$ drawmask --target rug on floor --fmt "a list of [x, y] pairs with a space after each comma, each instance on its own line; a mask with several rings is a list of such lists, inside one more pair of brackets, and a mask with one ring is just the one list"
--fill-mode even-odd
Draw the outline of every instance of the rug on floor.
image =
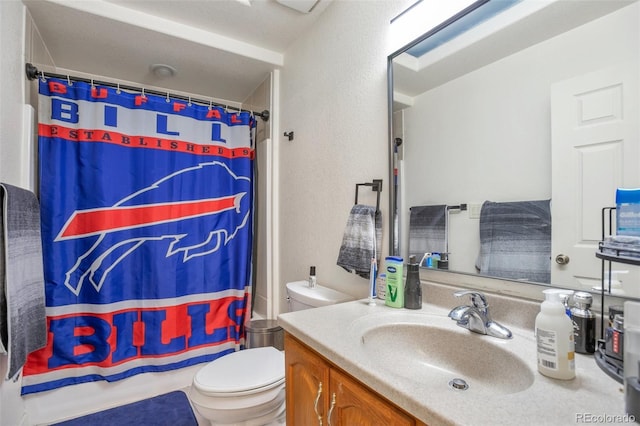
[[198, 426], [198, 423], [185, 393], [181, 391], [175, 391], [166, 394], [84, 416], [55, 424], [54, 426], [129, 426], [144, 426], [148, 425], [159, 426]]

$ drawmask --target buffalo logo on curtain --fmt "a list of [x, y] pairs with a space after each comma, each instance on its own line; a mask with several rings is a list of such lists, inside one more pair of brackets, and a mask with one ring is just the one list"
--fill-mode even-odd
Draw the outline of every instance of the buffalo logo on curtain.
[[248, 112], [231, 113], [221, 108], [86, 83], [52, 79], [40, 80], [39, 113], [39, 158], [42, 228], [48, 336], [48, 346], [31, 354], [23, 371], [23, 395], [73, 384], [99, 380], [116, 381], [139, 373], [167, 371], [209, 361], [237, 349], [242, 343], [251, 281], [254, 117]]

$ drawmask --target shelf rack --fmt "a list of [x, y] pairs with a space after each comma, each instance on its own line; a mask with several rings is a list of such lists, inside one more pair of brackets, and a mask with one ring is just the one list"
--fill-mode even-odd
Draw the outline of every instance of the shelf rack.
[[[605, 344], [604, 329], [604, 322], [605, 292], [611, 294], [612, 271], [611, 263], [621, 263], [631, 265], [640, 265], [640, 258], [632, 257], [620, 254], [628, 250], [611, 247], [605, 247], [604, 242], [606, 235], [613, 235], [613, 213], [617, 207], [606, 207], [602, 209], [601, 218], [601, 227], [602, 233], [597, 252], [595, 253], [596, 257], [602, 260], [601, 273], [601, 337], [598, 343], [595, 355], [596, 362], [605, 373], [619, 382], [623, 384], [623, 363], [614, 359], [606, 357], [603, 353], [603, 348]], [[608, 289], [605, 291], [605, 272], [608, 271]], [[604, 267], [608, 261], [608, 270]], [[608, 234], [606, 234], [607, 226], [608, 222]], [[607, 253], [603, 252], [606, 248]]]

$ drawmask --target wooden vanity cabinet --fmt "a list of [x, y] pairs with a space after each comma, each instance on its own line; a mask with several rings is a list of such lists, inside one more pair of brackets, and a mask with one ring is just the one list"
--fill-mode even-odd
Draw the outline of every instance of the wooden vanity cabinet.
[[314, 426], [318, 425], [347, 426], [391, 425], [398, 426], [426, 426], [378, 394], [335, 366], [297, 339], [286, 333], [284, 342], [286, 369], [286, 407], [287, 425], [296, 426]]

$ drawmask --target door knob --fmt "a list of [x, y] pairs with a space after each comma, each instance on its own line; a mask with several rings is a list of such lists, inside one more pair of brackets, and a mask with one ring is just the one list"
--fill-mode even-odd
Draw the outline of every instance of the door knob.
[[570, 260], [569, 256], [562, 254], [560, 254], [556, 256], [555, 260], [557, 264], [561, 265], [565, 265], [569, 263], [570, 261]]

